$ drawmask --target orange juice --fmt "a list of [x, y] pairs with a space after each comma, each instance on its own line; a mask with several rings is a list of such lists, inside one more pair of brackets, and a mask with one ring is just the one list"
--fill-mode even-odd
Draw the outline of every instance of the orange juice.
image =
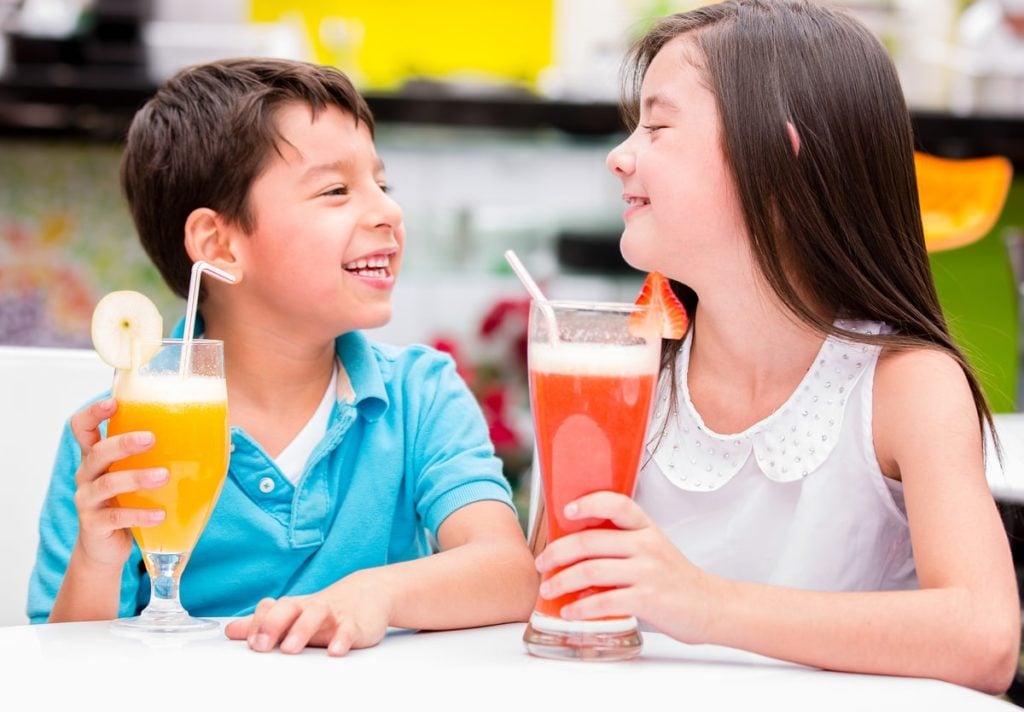
[[[549, 540], [553, 541], [567, 534], [595, 527], [614, 528], [608, 520], [567, 520], [562, 513], [568, 502], [595, 491], [609, 490], [632, 496], [650, 414], [654, 384], [658, 369], [658, 350], [647, 345], [624, 345], [563, 343], [556, 346], [532, 343], [529, 352], [530, 392], [545, 500]], [[536, 611], [558, 619], [561, 607], [602, 589], [592, 588], [550, 600], [539, 598]]]
[[165, 520], [157, 526], [133, 528], [133, 533], [141, 550], [151, 553], [190, 553], [205, 525], [216, 502], [227, 471], [229, 440], [226, 389], [224, 379], [199, 376], [180, 378], [177, 374], [141, 375], [128, 373], [120, 375], [114, 389], [119, 408], [108, 423], [108, 436], [133, 431], [152, 431], [155, 436], [155, 444], [149, 451], [126, 458], [115, 464], [111, 470], [158, 467], [167, 468], [170, 474], [169, 482], [160, 488], [119, 495], [116, 499], [118, 506], [133, 508], [160, 508], [166, 511]]

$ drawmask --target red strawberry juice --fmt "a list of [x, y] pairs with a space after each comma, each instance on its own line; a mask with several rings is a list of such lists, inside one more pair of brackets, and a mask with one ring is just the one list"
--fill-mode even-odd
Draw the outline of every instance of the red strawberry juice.
[[[609, 520], [567, 520], [562, 512], [566, 504], [586, 494], [602, 490], [609, 490], [632, 496], [650, 414], [655, 381], [657, 376], [659, 349], [644, 344], [622, 345], [583, 343], [531, 343], [529, 347], [529, 372], [531, 403], [544, 490], [549, 541], [589, 528], [614, 528]], [[539, 598], [536, 611], [558, 619], [560, 609], [579, 598], [603, 590], [593, 588], [550, 600]]]

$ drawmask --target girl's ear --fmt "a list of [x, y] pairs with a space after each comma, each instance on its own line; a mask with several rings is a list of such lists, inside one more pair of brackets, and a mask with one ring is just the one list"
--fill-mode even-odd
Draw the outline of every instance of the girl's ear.
[[787, 131], [794, 156], [798, 156], [800, 152], [800, 146], [801, 144], [800, 137], [793, 123], [788, 121], [786, 123]]
[[197, 208], [190, 213], [185, 224], [185, 245], [188, 255], [194, 263], [201, 260], [232, 274], [236, 279], [236, 283], [242, 280], [242, 266], [234, 242], [238, 237], [239, 231], [231, 228], [217, 212], [209, 208]]

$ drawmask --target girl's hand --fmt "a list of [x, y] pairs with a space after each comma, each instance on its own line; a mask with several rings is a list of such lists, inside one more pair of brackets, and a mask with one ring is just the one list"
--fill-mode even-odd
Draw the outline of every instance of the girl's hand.
[[549, 544], [535, 562], [541, 574], [560, 569], [540, 586], [540, 596], [550, 599], [590, 587], [612, 587], [607, 591], [592, 594], [562, 608], [561, 615], [569, 619], [588, 619], [609, 616], [635, 616], [681, 641], [694, 643], [706, 641], [712, 612], [712, 577], [693, 565], [663, 534], [631, 498], [611, 492], [596, 492], [569, 503], [565, 508], [565, 516], [570, 519], [595, 518], [609, 520], [620, 529], [592, 529], [565, 536]]
[[232, 622], [226, 628], [227, 637], [234, 640], [246, 639], [252, 651], [267, 652], [278, 646], [283, 653], [298, 653], [308, 646], [325, 647], [330, 656], [343, 656], [351, 650], [375, 646], [384, 636], [388, 628], [389, 614], [385, 597], [363, 585], [365, 581], [364, 572], [356, 572], [316, 594], [277, 599], [269, 598], [261, 600], [253, 614]]
[[110, 466], [121, 459], [150, 449], [154, 442], [153, 433], [133, 432], [105, 439], [101, 438], [98, 425], [116, 412], [116, 400], [110, 398], [93, 404], [75, 414], [70, 421], [72, 432], [81, 449], [81, 463], [75, 475], [76, 489], [74, 500], [78, 515], [79, 527], [76, 547], [88, 565], [113, 568], [121, 567], [128, 558], [132, 547], [132, 536], [129, 528], [151, 526], [164, 521], [164, 510], [118, 508], [113, 499], [116, 495], [142, 490], [159, 488], [168, 481], [167, 469], [158, 468], [109, 472]]

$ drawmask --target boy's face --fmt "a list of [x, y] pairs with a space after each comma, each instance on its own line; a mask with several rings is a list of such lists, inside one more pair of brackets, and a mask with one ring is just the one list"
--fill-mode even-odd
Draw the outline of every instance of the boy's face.
[[239, 240], [244, 278], [233, 290], [241, 288], [270, 328], [286, 328], [308, 337], [326, 339], [351, 330], [379, 327], [388, 321], [391, 314], [391, 295], [404, 244], [401, 209], [386, 193], [385, 173], [367, 126], [335, 106], [321, 111], [314, 122], [309, 106], [295, 102], [278, 108], [275, 123], [283, 139], [250, 189], [249, 204], [256, 223], [252, 233]]

